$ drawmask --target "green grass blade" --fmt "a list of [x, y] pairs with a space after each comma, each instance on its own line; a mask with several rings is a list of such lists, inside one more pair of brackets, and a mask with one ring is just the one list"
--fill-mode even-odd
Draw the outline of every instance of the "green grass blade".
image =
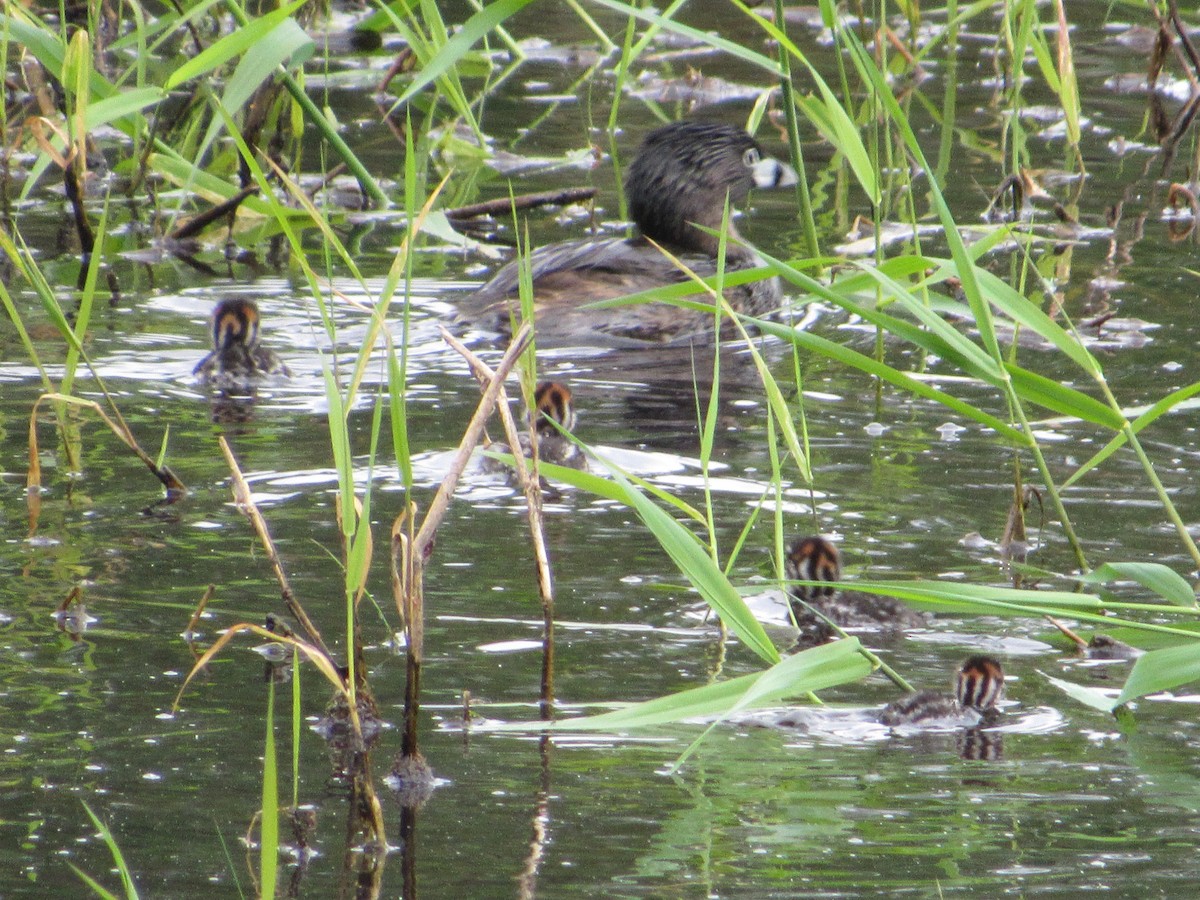
[[393, 109], [405, 104], [431, 83], [450, 70], [481, 40], [495, 27], [529, 4], [532, 0], [496, 0], [469, 18], [462, 28], [453, 35], [427, 64], [393, 105]]
[[164, 87], [168, 92], [193, 79], [208, 74], [231, 60], [244, 54], [249, 55], [260, 47], [267, 52], [273, 51], [267, 46], [278, 36], [272, 32], [281, 24], [288, 20], [304, 4], [305, 0], [294, 0], [293, 3], [271, 11], [239, 27], [178, 67], [166, 80]]
[[711, 47], [725, 53], [734, 58], [766, 71], [776, 80], [782, 75], [779, 64], [768, 56], [758, 53], [732, 41], [721, 37], [716, 33], [695, 28], [670, 19], [651, 11], [640, 9], [618, 0], [591, 0], [592, 5], [605, 7], [626, 16], [630, 16], [657, 26], [663, 30], [679, 34], [695, 40], [699, 45]]
[[[624, 503], [627, 498], [626, 490], [609, 479], [593, 473], [540, 461], [539, 472], [549, 478], [606, 499]], [[636, 486], [672, 506], [684, 515], [703, 526], [707, 521], [705, 515], [695, 507], [642, 478], [626, 473], [626, 477]], [[516, 461], [511, 454], [485, 450], [483, 454], [512, 466]], [[590, 455], [594, 455], [589, 447], [566, 432], [561, 432]]]
[[[196, 153], [196, 160], [203, 159], [209, 147], [225, 125], [224, 117], [236, 115], [265, 81], [274, 76], [281, 66], [298, 65], [314, 52], [315, 44], [294, 19], [285, 18], [245, 52], [226, 84], [220, 100], [223, 115], [214, 116]], [[314, 121], [315, 126], [321, 123]]]
[[936, 402], [987, 428], [993, 429], [1002, 437], [1014, 444], [1024, 446], [1028, 441], [1021, 431], [965, 402], [907, 374], [856, 351], [816, 335], [761, 320], [753, 320], [759, 331], [772, 334], [790, 343], [866, 372], [917, 396]]
[[1039, 307], [991, 272], [977, 268], [976, 273], [983, 296], [999, 310], [1015, 322], [1034, 332], [1071, 359], [1093, 378], [1098, 379], [1102, 377], [1102, 367], [1088, 349], [1052, 319]]
[[268, 683], [268, 700], [266, 716], [266, 732], [264, 750], [261, 817], [260, 822], [260, 845], [259, 876], [260, 896], [264, 898], [274, 898], [277, 879], [279, 844], [279, 817], [278, 778], [274, 726], [274, 710], [275, 688], [274, 681]]
[[351, 539], [356, 519], [354, 508], [353, 462], [346, 420], [345, 408], [335, 375], [326, 361], [322, 357], [322, 366], [328, 406], [327, 419], [329, 426], [332, 453], [339, 483], [338, 499], [341, 509], [340, 519], [344, 539]]
[[861, 592], [893, 597], [941, 612], [963, 612], [1012, 613], [1020, 615], [1039, 615], [1046, 611], [1056, 613], [1101, 610], [1105, 605], [1099, 596], [1068, 591], [1036, 590], [1024, 590], [992, 586], [934, 581], [915, 580], [911, 581], [856, 581], [853, 587]]
[[694, 535], [636, 489], [618, 468], [600, 458], [600, 463], [607, 468], [623, 494], [618, 499], [635, 510], [682, 573], [746, 646], [763, 659], [773, 664], [779, 661], [779, 653], [729, 580], [708, 554], [707, 550]]
[[[616, 731], [667, 724], [696, 718], [724, 717], [737, 710], [774, 705], [786, 699], [862, 678], [872, 672], [872, 666], [860, 652], [860, 643], [855, 637], [830, 643], [789, 656], [766, 670], [684, 691], [597, 715], [537, 724], [539, 728], [556, 731]], [[500, 730], [527, 730], [530, 726], [524, 722], [499, 726]]]
[[90, 131], [110, 122], [114, 122], [134, 113], [138, 113], [142, 110], [161, 101], [166, 95], [164, 91], [156, 87], [144, 87], [123, 92], [114, 96], [93, 102], [88, 105], [84, 118], [85, 127]]
[[[950, 349], [952, 356], [966, 373], [992, 384], [998, 384], [1001, 380], [997, 362], [938, 313], [914, 296], [909, 287], [871, 266], [860, 266], [863, 272], [878, 281], [885, 290], [885, 296], [899, 303], [907, 312], [921, 323], [929, 333], [937, 338], [942, 346]], [[867, 311], [874, 317], [882, 317], [881, 312]], [[917, 335], [918, 342], [923, 340], [923, 335]], [[934, 347], [925, 347], [933, 352]]]
[[1113, 704], [1114, 708], [1144, 696], [1166, 690], [1170, 690], [1185, 684], [1200, 680], [1200, 640], [1179, 646], [1161, 649], [1147, 652], [1136, 661], [1119, 696]]
[[1118, 411], [1086, 394], [1041, 375], [1006, 362], [1005, 368], [1010, 375], [1013, 387], [1019, 397], [1042, 407], [1100, 425], [1113, 430], [1121, 430], [1125, 424], [1125, 420]]
[[1117, 704], [1113, 697], [1099, 690], [1047, 675], [1041, 673], [1050, 683], [1080, 703], [1103, 712], [1111, 713]]
[[810, 79], [817, 87], [820, 97], [796, 97], [796, 105], [828, 141], [843, 155], [871, 203], [877, 206], [881, 201], [881, 190], [877, 169], [860, 135], [860, 130], [819, 71], [809, 60], [806, 54], [792, 41], [779, 24], [757, 14], [740, 2], [735, 2], [741, 11], [753, 19], [786, 54], [800, 62], [807, 70]]
[[[1130, 425], [1132, 432], [1137, 434], [1150, 424], [1185, 401], [1200, 393], [1200, 381], [1171, 393], [1158, 401], [1139, 415]], [[1061, 484], [1060, 489], [1065, 490], [1102, 463], [1115, 452], [1127, 443], [1125, 433], [1114, 436], [1100, 451], [1084, 463]], [[1123, 411], [1124, 416], [1131, 414]]]
[[[86, 802], [82, 802], [84, 809], [104, 841], [112, 856], [115, 865], [121, 877], [127, 900], [137, 900], [138, 895], [129, 866], [119, 846], [107, 825], [99, 819]], [[94, 881], [83, 874], [80, 870], [76, 869], [77, 874], [104, 896], [109, 897], [114, 896], [99, 886]]]
[[67, 864], [78, 877], [98, 896], [106, 900], [117, 900], [117, 896], [105, 888], [89, 875], [73, 863], [69, 862]]

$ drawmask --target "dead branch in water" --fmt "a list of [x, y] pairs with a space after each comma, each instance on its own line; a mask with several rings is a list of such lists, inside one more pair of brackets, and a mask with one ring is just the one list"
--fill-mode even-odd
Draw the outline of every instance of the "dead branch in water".
[[548, 205], [564, 205], [586, 201], [595, 197], [597, 189], [593, 187], [574, 187], [560, 190], [526, 194], [513, 197], [505, 197], [449, 209], [443, 211], [447, 218], [457, 221], [488, 215], [505, 215], [517, 210], [525, 210]]

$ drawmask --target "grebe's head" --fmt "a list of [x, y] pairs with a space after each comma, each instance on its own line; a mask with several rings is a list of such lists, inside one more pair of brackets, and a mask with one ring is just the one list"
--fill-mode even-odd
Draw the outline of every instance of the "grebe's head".
[[955, 686], [955, 696], [960, 706], [966, 709], [972, 709], [982, 713], [993, 709], [1003, 696], [1004, 690], [1004, 672], [999, 661], [990, 656], [978, 655], [967, 659], [958, 670]]
[[[694, 227], [693, 223], [719, 231], [727, 196], [731, 205], [743, 201], [751, 189], [796, 185], [797, 173], [787, 164], [766, 155], [758, 143], [742, 129], [719, 122], [685, 121], [669, 124], [648, 133], [627, 171], [625, 189], [630, 215], [645, 237], [677, 249], [701, 251], [715, 257], [719, 239]], [[727, 251], [732, 257], [739, 251], [731, 244]]]
[[214, 350], [219, 353], [224, 353], [238, 346], [252, 350], [259, 342], [259, 311], [254, 301], [244, 298], [233, 298], [220, 301], [212, 313], [211, 332]]
[[552, 423], [557, 423], [565, 431], [573, 431], [576, 419], [572, 403], [572, 393], [566, 385], [558, 382], [546, 381], [538, 384], [535, 393], [535, 407], [537, 415], [535, 426], [540, 435], [557, 435], [558, 431]]
[[[832, 542], [822, 536], [811, 536], [795, 540], [788, 546], [785, 557], [785, 574], [789, 580], [836, 582], [841, 578], [840, 553]], [[835, 587], [794, 585], [790, 589], [795, 596], [807, 602], [832, 597], [836, 592]]]

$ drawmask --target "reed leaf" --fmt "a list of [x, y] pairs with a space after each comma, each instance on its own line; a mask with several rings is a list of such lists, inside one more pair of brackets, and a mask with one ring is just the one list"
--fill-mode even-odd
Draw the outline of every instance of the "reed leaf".
[[1116, 581], [1131, 580], [1175, 605], [1193, 610], [1197, 606], [1195, 592], [1189, 583], [1174, 570], [1162, 564], [1142, 562], [1111, 562], [1105, 563], [1088, 573], [1074, 577], [1084, 584], [1104, 584]]
[[1099, 711], [1109, 713], [1113, 711], [1116, 705], [1115, 700], [1111, 693], [1040, 673], [1050, 683], [1074, 699], [1083, 704]]
[[[775, 705], [785, 699], [863, 678], [872, 671], [872, 665], [860, 652], [861, 646], [857, 638], [845, 638], [789, 656], [764, 671], [702, 686], [596, 715], [537, 724], [537, 728], [552, 731], [619, 731], [715, 717], [725, 717], [739, 710]], [[500, 730], [528, 730], [528, 723], [513, 723], [494, 727]]]
[[277, 874], [279, 858], [279, 812], [278, 779], [274, 715], [275, 693], [275, 681], [268, 678], [268, 697], [266, 715], [266, 731], [264, 743], [263, 769], [261, 801], [259, 853], [259, 883], [260, 897], [273, 899], [276, 895]]
[[[626, 490], [611, 480], [590, 472], [554, 464], [539, 460], [539, 472], [549, 478], [606, 499], [624, 503], [627, 498]], [[648, 481], [628, 472], [624, 475], [632, 484], [673, 507], [684, 515], [700, 524], [706, 524], [706, 517], [699, 509]], [[504, 462], [511, 467], [516, 467], [513, 454], [484, 449], [482, 455]], [[561, 433], [594, 458], [594, 451], [569, 433], [559, 429]]]
[[936, 402], [987, 428], [994, 430], [1002, 437], [1016, 445], [1025, 445], [1028, 441], [1021, 431], [970, 404], [894, 368], [849, 348], [819, 336], [762, 320], [753, 320], [756, 327], [761, 331], [772, 334], [798, 346], [858, 369], [920, 397]]
[[119, 125], [119, 120], [160, 102], [165, 98], [166, 93], [158, 87], [143, 87], [123, 92], [114, 96], [93, 102], [88, 105], [83, 121], [85, 127], [89, 132], [105, 124], [112, 123]]
[[1125, 424], [1124, 418], [1113, 408], [1079, 391], [1046, 377], [1007, 362], [1004, 367], [1010, 375], [1013, 388], [1018, 397], [1048, 409], [1100, 425], [1113, 430], [1121, 430]]
[[1010, 319], [1037, 334], [1073, 361], [1091, 377], [1098, 380], [1103, 378], [1102, 368], [1090, 351], [1074, 336], [1061, 327], [1038, 306], [991, 272], [977, 268], [976, 275], [985, 298]]
[[[139, 895], [129, 866], [110, 828], [94, 812], [86, 802], [81, 801], [85, 811], [110, 852], [115, 866], [121, 878], [126, 900], [137, 900]], [[115, 895], [105, 889], [71, 863], [71, 869], [100, 896], [115, 899]]]
[[[1163, 415], [1170, 412], [1196, 395], [1200, 393], [1200, 382], [1195, 382], [1164, 397], [1143, 411], [1130, 425], [1130, 429], [1135, 435]], [[1065, 490], [1102, 463], [1115, 452], [1128, 442], [1124, 432], [1116, 435], [1099, 451], [1084, 463], [1062, 483], [1061, 489]], [[1122, 415], [1130, 415], [1128, 411], [1123, 410]]]
[[601, 6], [622, 14], [659, 27], [663, 30], [679, 34], [692, 39], [699, 45], [710, 47], [767, 72], [776, 80], [782, 75], [779, 64], [773, 59], [727, 39], [711, 31], [706, 31], [686, 25], [646, 9], [641, 9], [618, 0], [591, 0], [592, 5]]
[[[282, 67], [299, 65], [313, 53], [315, 46], [313, 42], [294, 19], [284, 18], [256, 43], [249, 46], [226, 83], [219, 104], [225, 115], [232, 116], [241, 110], [262, 84]], [[213, 117], [195, 155], [197, 162], [203, 159], [209, 147], [225, 125], [224, 116], [218, 115]], [[239, 29], [223, 41], [235, 37], [262, 21], [257, 20], [245, 29]], [[231, 133], [237, 129], [229, 129]]]
[[773, 664], [780, 660], [779, 653], [727, 577], [708, 554], [707, 550], [694, 535], [647, 498], [634, 486], [618, 467], [599, 459], [613, 477], [613, 483], [620, 491], [619, 500], [634, 509], [688, 581], [746, 646], [767, 662]]
[[1047, 611], [1057, 614], [1075, 611], [1099, 611], [1106, 605], [1099, 596], [1068, 591], [1038, 591], [961, 583], [916, 580], [912, 581], [855, 581], [853, 587], [856, 591], [898, 598], [940, 612], [985, 612], [991, 614], [1009, 612], [1021, 615], [1039, 615]]
[[455, 65], [481, 40], [495, 27], [529, 4], [532, 0], [496, 0], [469, 18], [425, 65], [401, 96], [393, 103], [393, 109], [408, 103], [413, 97], [438, 78], [452, 71]]
[[235, 58], [242, 56], [248, 58], [258, 53], [277, 55], [277, 48], [269, 46], [274, 40], [287, 35], [275, 32], [277, 28], [287, 22], [295, 23], [291, 16], [304, 5], [305, 0], [295, 0], [290, 4], [281, 7], [249, 21], [212, 44], [174, 70], [164, 82], [164, 88], [169, 91], [193, 79], [206, 75]]
[[1149, 651], [1137, 659], [1119, 694], [1115, 698], [1108, 693], [1045, 675], [1048, 681], [1081, 703], [1104, 712], [1115, 712], [1130, 702], [1152, 694], [1173, 689], [1200, 679], [1200, 638], [1182, 645]]
[[1137, 659], [1120, 693], [1113, 704], [1114, 708], [1150, 694], [1173, 689], [1200, 679], [1200, 640], [1178, 646], [1149, 651]]

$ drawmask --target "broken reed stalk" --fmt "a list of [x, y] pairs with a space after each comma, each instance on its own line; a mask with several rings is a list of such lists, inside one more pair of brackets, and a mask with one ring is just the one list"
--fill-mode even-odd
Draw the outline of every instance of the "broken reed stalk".
[[[533, 329], [527, 322], [514, 334], [510, 345], [495, 371], [495, 379], [487, 388], [465, 433], [449, 469], [431, 503], [430, 508], [414, 540], [412, 551], [414, 560], [422, 562], [426, 556], [437, 530], [445, 516], [454, 491], [470, 456], [482, 436], [487, 421], [496, 406], [505, 380], [529, 341]], [[444, 339], [449, 335], [443, 327], [441, 332]]]
[[161, 466], [141, 448], [129, 427], [113, 405], [116, 421], [109, 417], [97, 402], [58, 393], [42, 394], [35, 402], [30, 415], [28, 438], [29, 468], [27, 475], [27, 502], [32, 520], [36, 519], [40, 506], [41, 472], [37, 428], [39, 408], [43, 401], [73, 405], [93, 410], [110, 429], [147, 467], [164, 486], [172, 497], [186, 493], [186, 487], [167, 466]]
[[[281, 596], [288, 611], [305, 632], [307, 641], [317, 648], [333, 664], [333, 659], [316, 626], [309, 618], [294, 594], [286, 575], [266, 522], [253, 500], [249, 487], [245, 481], [237, 461], [223, 434], [217, 440], [231, 472], [233, 496], [239, 510], [249, 518], [264, 549], [281, 589]], [[357, 725], [356, 711], [351, 703], [351, 709]]]
[[[516, 473], [525, 497], [531, 537], [535, 558], [537, 579], [543, 614], [544, 636], [541, 680], [540, 713], [544, 719], [549, 719], [553, 705], [554, 613], [554, 595], [552, 574], [546, 544], [542, 514], [542, 495], [538, 469], [537, 432], [536, 421], [529, 421], [529, 431], [532, 453], [531, 466], [526, 468], [524, 457], [519, 453], [520, 444], [516, 426], [505, 392], [502, 387], [498, 409], [508, 444], [513, 453]], [[497, 374], [467, 347], [443, 329], [443, 339], [467, 361], [482, 388], [494, 382]], [[531, 419], [536, 417], [536, 412], [531, 412]]]
[[420, 699], [420, 682], [423, 657], [423, 573], [425, 561], [429, 558], [436, 533], [445, 516], [459, 480], [503, 391], [503, 383], [528, 343], [533, 329], [527, 323], [515, 333], [462, 438], [460, 444], [419, 528], [414, 535], [415, 505], [411, 504], [393, 523], [391, 544], [394, 599], [407, 639], [407, 653], [404, 730], [401, 758], [419, 759], [417, 723]]
[[[252, 627], [253, 631], [298, 648], [311, 658], [313, 653], [318, 653], [322, 659], [314, 660], [326, 676], [339, 686], [345, 696], [348, 715], [357, 748], [363, 746], [362, 729], [354, 685], [337, 667], [318, 630], [297, 600], [283, 569], [282, 564], [266, 523], [253, 500], [249, 489], [224, 435], [218, 437], [219, 445], [231, 471], [233, 494], [239, 509], [250, 519], [264, 549], [281, 588], [281, 595], [287, 609], [308, 636], [308, 646], [293, 639], [284, 638], [259, 627]], [[357, 753], [360, 763], [352, 767], [351, 799], [349, 812], [350, 828], [366, 832], [373, 837], [377, 856], [386, 845], [382, 810], [370, 777], [365, 753]], [[200, 659], [193, 671], [200, 669], [230, 635], [226, 635]], [[353, 643], [359, 637], [354, 633], [346, 638]]]

